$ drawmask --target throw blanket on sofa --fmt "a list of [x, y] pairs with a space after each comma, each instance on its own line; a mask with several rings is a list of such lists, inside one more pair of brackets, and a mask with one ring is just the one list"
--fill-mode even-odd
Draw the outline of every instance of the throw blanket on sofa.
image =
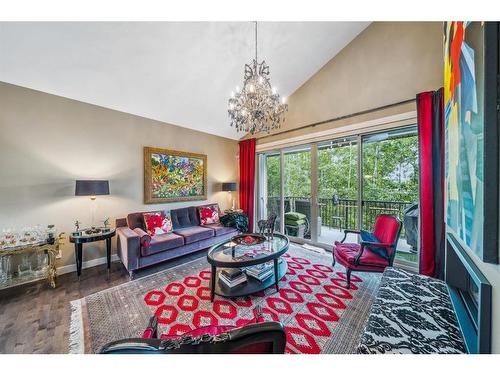
[[387, 268], [382, 277], [379, 291], [372, 308], [358, 347], [358, 353], [368, 353], [372, 354], [385, 353], [465, 353], [466, 349], [455, 313], [453, 309], [446, 285], [443, 281], [425, 276], [413, 274], [400, 269]]

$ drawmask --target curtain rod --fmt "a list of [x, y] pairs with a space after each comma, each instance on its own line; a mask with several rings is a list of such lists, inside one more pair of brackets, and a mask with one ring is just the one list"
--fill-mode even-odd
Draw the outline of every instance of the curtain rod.
[[394, 103], [357, 112], [351, 114], [345, 115], [314, 123], [287, 130], [273, 134], [266, 135], [262, 137], [255, 139], [259, 140], [279, 135], [300, 130], [307, 128], [313, 127], [331, 122], [337, 121], [357, 116], [377, 111], [413, 102], [417, 99], [413, 98]]

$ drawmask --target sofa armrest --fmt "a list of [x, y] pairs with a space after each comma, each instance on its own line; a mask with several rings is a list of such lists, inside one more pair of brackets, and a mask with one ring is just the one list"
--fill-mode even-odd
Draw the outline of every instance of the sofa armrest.
[[140, 246], [141, 246], [145, 248], [149, 247], [151, 242], [151, 236], [141, 228], [134, 228], [133, 230], [136, 234], [140, 236]]
[[118, 254], [123, 263], [125, 267], [129, 272], [135, 270], [139, 267], [140, 247], [141, 236], [140, 236], [133, 230], [128, 227], [120, 227], [116, 229], [117, 239], [117, 248]]

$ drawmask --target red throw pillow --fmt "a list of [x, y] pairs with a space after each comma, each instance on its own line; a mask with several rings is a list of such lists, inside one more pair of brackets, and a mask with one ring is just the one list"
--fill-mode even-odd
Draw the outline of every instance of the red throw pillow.
[[157, 212], [152, 212], [143, 214], [144, 221], [147, 233], [152, 237], [156, 235], [168, 233], [172, 232], [173, 229], [171, 220], [170, 215], [163, 212], [159, 211]]
[[219, 222], [219, 215], [218, 210], [213, 207], [200, 207], [199, 210], [200, 221], [202, 225], [213, 224], [215, 224]]

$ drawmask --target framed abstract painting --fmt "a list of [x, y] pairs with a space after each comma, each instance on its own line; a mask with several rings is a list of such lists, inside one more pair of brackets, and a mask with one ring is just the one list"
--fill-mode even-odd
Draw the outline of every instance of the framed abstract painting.
[[497, 77], [499, 72], [498, 52], [499, 48], [499, 27], [497, 22], [444, 22], [444, 96], [445, 142], [446, 220], [447, 232], [481, 260], [490, 263], [498, 263], [499, 253], [498, 241], [499, 233], [499, 130]]
[[207, 196], [207, 156], [202, 154], [197, 154], [157, 148], [144, 147], [144, 202], [147, 204], [199, 200], [206, 200]]

